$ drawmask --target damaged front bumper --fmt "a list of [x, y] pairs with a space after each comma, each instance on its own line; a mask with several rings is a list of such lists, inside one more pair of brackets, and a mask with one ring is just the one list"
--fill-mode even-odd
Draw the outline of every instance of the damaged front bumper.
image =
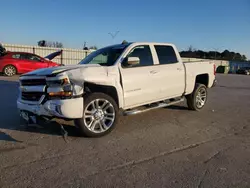
[[82, 118], [83, 114], [83, 99], [84, 98], [81, 97], [77, 98], [70, 99], [56, 100], [49, 100], [47, 101], [43, 104], [30, 104], [20, 99], [17, 100], [17, 106], [20, 111], [26, 111], [38, 116], [44, 116], [53, 118], [70, 119], [75, 119]]

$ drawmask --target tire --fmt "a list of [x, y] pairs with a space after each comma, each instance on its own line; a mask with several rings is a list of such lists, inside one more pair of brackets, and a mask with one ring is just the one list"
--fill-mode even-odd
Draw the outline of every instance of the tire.
[[15, 66], [11, 65], [8, 65], [4, 67], [3, 71], [4, 75], [9, 77], [13, 76], [17, 74], [17, 70]]
[[205, 85], [197, 83], [192, 93], [186, 96], [187, 102], [188, 107], [190, 110], [199, 111], [205, 106], [207, 99], [207, 95], [208, 95], [207, 91], [207, 87]]
[[75, 120], [75, 124], [80, 130], [83, 136], [90, 137], [100, 137], [105, 135], [111, 132], [114, 128], [117, 122], [119, 114], [118, 113], [118, 108], [117, 104], [112, 97], [102, 93], [93, 93], [86, 95], [84, 98], [84, 102], [83, 117], [80, 119]]

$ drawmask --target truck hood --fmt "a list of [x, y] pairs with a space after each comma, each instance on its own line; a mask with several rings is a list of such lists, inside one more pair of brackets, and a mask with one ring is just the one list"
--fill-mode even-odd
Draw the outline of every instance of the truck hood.
[[38, 70], [32, 71], [22, 75], [23, 76], [43, 76], [54, 75], [67, 71], [76, 69], [80, 68], [78, 69], [85, 69], [89, 67], [101, 67], [100, 65], [96, 64], [92, 64], [78, 65], [80, 64], [76, 65], [60, 66], [55, 67], [39, 69]]

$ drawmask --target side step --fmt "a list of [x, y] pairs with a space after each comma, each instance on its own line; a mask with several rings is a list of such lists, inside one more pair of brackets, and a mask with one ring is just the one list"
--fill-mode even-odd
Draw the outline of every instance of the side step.
[[184, 98], [182, 97], [180, 98], [167, 100], [157, 103], [151, 104], [151, 105], [147, 107], [148, 106], [143, 106], [139, 108], [128, 110], [124, 111], [123, 115], [127, 116], [128, 115], [133, 115], [145, 112], [156, 109], [165, 107], [173, 105], [184, 101]]

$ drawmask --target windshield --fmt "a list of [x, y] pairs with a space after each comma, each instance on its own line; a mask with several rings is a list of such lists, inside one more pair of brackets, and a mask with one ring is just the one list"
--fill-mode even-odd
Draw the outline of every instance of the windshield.
[[91, 53], [86, 58], [82, 60], [79, 64], [98, 64], [104, 66], [110, 66], [114, 65], [114, 64], [118, 58], [123, 52], [127, 47], [130, 44], [125, 44], [127, 45], [116, 45], [108, 47], [103, 48]]

